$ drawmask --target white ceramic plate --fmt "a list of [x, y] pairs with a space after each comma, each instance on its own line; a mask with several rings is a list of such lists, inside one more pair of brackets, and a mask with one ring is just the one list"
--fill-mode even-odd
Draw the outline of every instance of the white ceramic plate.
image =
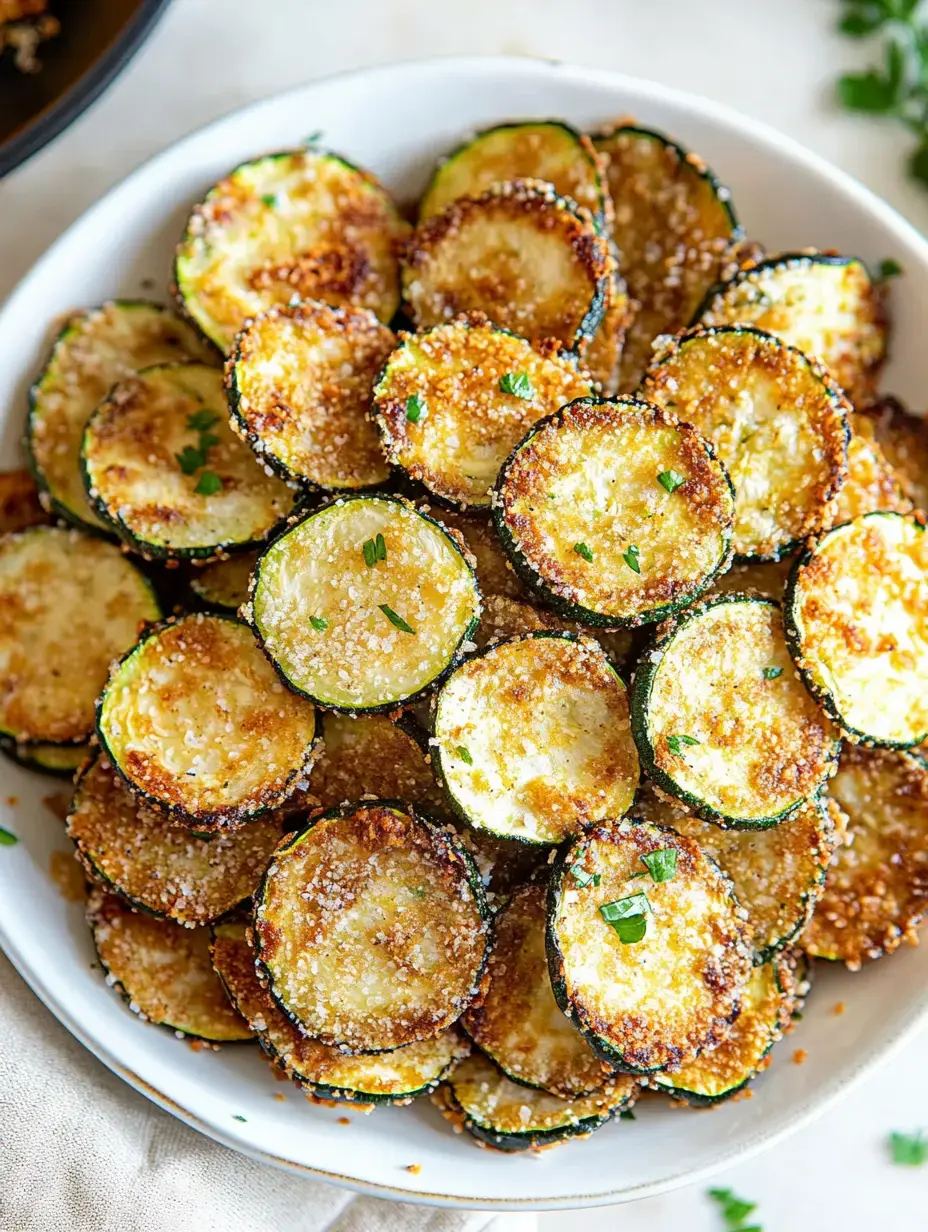
[[[580, 1207], [638, 1198], [705, 1176], [798, 1127], [900, 1044], [928, 1010], [928, 948], [906, 950], [853, 976], [840, 971], [821, 971], [804, 1019], [748, 1099], [699, 1116], [647, 1100], [635, 1122], [612, 1123], [586, 1142], [568, 1145], [539, 1158], [509, 1157], [475, 1149], [467, 1138], [457, 1137], [425, 1099], [406, 1109], [379, 1109], [370, 1116], [312, 1107], [288, 1087], [287, 1101], [254, 1048], [228, 1046], [219, 1053], [195, 1052], [166, 1031], [141, 1023], [103, 983], [79, 907], [65, 903], [49, 874], [52, 853], [69, 847], [59, 823], [41, 801], [55, 783], [3, 763], [0, 767], [0, 824], [22, 837], [19, 845], [0, 849], [0, 943], [50, 1010], [110, 1068], [166, 1109], [214, 1138], [257, 1158], [379, 1195], [471, 1207]], [[928, 243], [865, 189], [783, 137], [715, 105], [645, 82], [544, 61], [489, 59], [437, 61], [367, 70], [314, 84], [235, 112], [168, 149], [116, 187], [64, 234], [29, 274], [0, 313], [0, 407], [3, 411], [1, 466], [16, 464], [29, 381], [37, 371], [58, 314], [111, 296], [143, 294], [150, 278], [165, 295], [172, 249], [191, 203], [236, 163], [258, 153], [299, 143], [307, 134], [322, 129], [324, 143], [378, 174], [402, 201], [416, 198], [436, 158], [472, 129], [508, 118], [563, 117], [584, 128], [628, 114], [675, 135], [704, 156], [729, 186], [748, 233], [775, 249], [816, 245], [858, 254], [870, 262], [894, 256], [908, 272], [894, 289], [895, 326], [885, 386], [918, 404], [928, 377], [922, 325], [928, 318]], [[798, 1046], [809, 1053], [804, 1066], [791, 1063]], [[843, 1017], [831, 1013], [839, 998], [847, 1006]]]

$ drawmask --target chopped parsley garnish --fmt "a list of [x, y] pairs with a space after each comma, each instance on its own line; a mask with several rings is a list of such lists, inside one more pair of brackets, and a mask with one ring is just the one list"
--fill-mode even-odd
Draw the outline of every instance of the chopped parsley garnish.
[[199, 432], [205, 432], [219, 422], [220, 416], [214, 412], [207, 409], [201, 409], [188, 415], [187, 420], [187, 426], [192, 429]]
[[313, 629], [317, 631], [325, 631], [328, 627], [328, 622], [326, 618], [314, 615], [310, 616], [310, 623]]
[[370, 539], [364, 542], [362, 549], [365, 562], [368, 567], [373, 567], [377, 562], [386, 560], [387, 556], [385, 541], [382, 534], [378, 533], [375, 539]]
[[181, 453], [175, 455], [183, 475], [191, 475], [206, 464], [205, 451], [188, 445], [184, 447]]
[[923, 1135], [923, 1131], [919, 1130], [914, 1134], [906, 1134], [894, 1131], [890, 1135], [890, 1148], [893, 1163], [902, 1166], [921, 1166], [928, 1162], [928, 1140]]
[[426, 412], [426, 408], [424, 400], [417, 394], [413, 394], [406, 400], [406, 417], [407, 421], [414, 424], [419, 422]]
[[11, 846], [18, 843], [18, 837], [0, 826], [0, 846]]
[[246, 1122], [247, 1120], [245, 1117], [239, 1114], [233, 1114], [233, 1119], [242, 1122]]
[[682, 746], [695, 746], [702, 743], [697, 739], [685, 734], [667, 736], [667, 744], [671, 751], [678, 756], [682, 756]]
[[574, 545], [574, 552], [580, 556], [589, 563], [592, 563], [593, 559], [593, 554], [589, 547], [584, 542], [579, 542]]
[[219, 492], [223, 487], [221, 479], [212, 470], [203, 470], [195, 489], [196, 494], [206, 496], [210, 496]]
[[317, 144], [322, 138], [324, 134], [323, 130], [316, 130], [303, 139], [302, 144], [305, 146], [311, 146]]
[[659, 883], [671, 880], [676, 875], [678, 854], [675, 848], [666, 848], [640, 856], [651, 876], [652, 882]]
[[387, 604], [380, 604], [379, 607], [391, 623], [399, 630], [408, 634], [414, 635], [415, 632], [402, 617], [398, 614]]
[[[183, 474], [190, 476], [202, 468], [206, 467], [209, 449], [220, 443], [220, 438], [208, 430], [220, 421], [220, 416], [215, 412], [203, 407], [187, 416], [187, 427], [200, 435], [197, 446], [186, 445], [175, 457]], [[194, 490], [197, 494], [206, 496], [213, 495], [220, 491], [223, 485], [219, 477], [212, 471], [204, 470]]]
[[526, 373], [522, 372], [518, 373], [508, 372], [502, 376], [499, 382], [500, 391], [524, 399], [531, 399], [534, 395], [534, 390]]
[[661, 472], [657, 476], [657, 480], [666, 491], [671, 494], [687, 480], [684, 476], [672, 469]]
[[737, 1197], [731, 1189], [710, 1189], [707, 1194], [720, 1205], [722, 1217], [725, 1223], [726, 1232], [762, 1232], [759, 1225], [746, 1226], [744, 1222], [747, 1218], [756, 1208], [756, 1204]]
[[763, 670], [763, 675], [766, 680], [773, 680], [779, 678], [783, 673], [783, 669], [779, 667], [765, 667]]
[[578, 863], [570, 867], [570, 872], [576, 882], [581, 888], [585, 888], [591, 885], [595, 887], [599, 886], [601, 878], [600, 873], [589, 873]]
[[646, 913], [651, 909], [646, 893], [636, 893], [625, 898], [601, 905], [599, 909], [602, 918], [613, 928], [622, 944], [631, 944], [639, 941], [645, 936], [647, 928]]
[[900, 263], [891, 258], [886, 258], [881, 261], [878, 267], [877, 277], [879, 281], [884, 281], [901, 275], [904, 271]]
[[639, 548], [635, 545], [630, 545], [627, 551], [623, 554], [623, 558], [626, 564], [634, 573], [641, 574], [639, 559]]
[[261, 200], [263, 204], [270, 208], [276, 207], [277, 203], [277, 196], [273, 193], [266, 193], [261, 196]]
[[620, 1112], [619, 1117], [620, 1120], [635, 1121], [636, 1117], [634, 1111], [631, 1109], [625, 1109]]
[[473, 766], [473, 759], [468, 749], [464, 746], [457, 746], [456, 750], [461, 760], [469, 766]]

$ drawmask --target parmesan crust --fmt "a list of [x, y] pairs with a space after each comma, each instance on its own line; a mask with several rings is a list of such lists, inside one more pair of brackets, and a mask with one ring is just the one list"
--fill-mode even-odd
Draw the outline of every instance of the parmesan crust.
[[910, 414], [896, 398], [890, 396], [881, 399], [863, 413], [854, 416], [853, 423], [855, 430], [877, 445], [892, 468], [906, 498], [919, 510], [928, 512], [928, 421], [923, 416]]
[[48, 522], [49, 518], [41, 503], [35, 480], [26, 469], [0, 472], [0, 534], [14, 533]]
[[[481, 622], [475, 638], [478, 649], [484, 649], [491, 642], [521, 634], [545, 631], [563, 631], [590, 638], [590, 629], [576, 622], [568, 621], [530, 602], [497, 594], [485, 594]], [[612, 662], [620, 667], [630, 655], [633, 634], [629, 629], [618, 628], [613, 630], [597, 629], [595, 638]]]

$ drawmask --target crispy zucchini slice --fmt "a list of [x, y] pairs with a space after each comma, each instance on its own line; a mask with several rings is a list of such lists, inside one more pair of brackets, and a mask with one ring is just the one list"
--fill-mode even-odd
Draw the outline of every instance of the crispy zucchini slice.
[[892, 747], [910, 747], [928, 737], [928, 541], [921, 521], [889, 512], [868, 514], [830, 530], [797, 558], [791, 573], [785, 600], [786, 633], [790, 651], [807, 687], [845, 732], [855, 738]]
[[67, 832], [76, 844], [79, 859], [91, 879], [102, 882], [132, 906], [191, 927], [215, 920], [253, 894], [281, 837], [281, 824], [273, 819], [257, 821], [230, 834], [202, 839], [171, 823], [137, 800], [103, 757], [97, 756], [79, 775], [67, 822]]
[[478, 583], [481, 594], [496, 594], [518, 599], [530, 599], [533, 593], [525, 587], [513, 569], [501, 545], [492, 520], [485, 511], [465, 512], [449, 508], [433, 508], [425, 504], [419, 506], [421, 512], [430, 513], [452, 532], [473, 560]]
[[641, 386], [641, 396], [676, 413], [711, 440], [731, 476], [737, 494], [733, 546], [737, 558], [775, 560], [792, 552], [802, 539], [820, 530], [827, 520], [830, 501], [837, 495], [846, 474], [848, 429], [845, 400], [826, 372], [815, 362], [771, 335], [751, 328], [728, 326], [692, 330], [674, 339], [649, 369]]
[[[547, 952], [552, 986], [558, 1005], [578, 1027], [601, 1058], [623, 1071], [640, 1076], [681, 1065], [725, 1038], [737, 1014], [752, 962], [750, 931], [729, 879], [695, 842], [650, 823], [624, 821], [595, 827], [561, 852], [553, 867], [548, 900]], [[655, 882], [645, 862], [659, 852], [673, 853], [672, 875]], [[602, 908], [630, 917], [639, 928], [636, 932], [617, 931], [600, 912]]]
[[32, 474], [25, 468], [16, 470], [0, 472], [0, 534], [15, 533], [36, 525], [45, 524], [50, 520], [40, 500], [37, 484]]
[[912, 511], [912, 503], [905, 495], [897, 475], [887, 461], [878, 443], [868, 438], [852, 426], [848, 447], [848, 471], [846, 479], [833, 503], [830, 515], [830, 525], [835, 526], [872, 512], [892, 511], [905, 514]]
[[193, 565], [187, 575], [187, 582], [196, 602], [209, 609], [230, 613], [236, 612], [248, 599], [250, 579], [257, 562], [258, 550], [252, 550], [238, 553], [228, 558], [203, 565]]
[[173, 1029], [176, 1034], [221, 1043], [251, 1040], [253, 1033], [229, 999], [209, 959], [209, 928], [186, 928], [174, 922], [136, 913], [117, 896], [96, 885], [90, 891], [87, 903], [87, 916], [97, 952], [106, 975], [106, 983], [122, 994], [130, 1009], [143, 1019]]
[[338, 1049], [307, 1038], [277, 1006], [260, 983], [255, 970], [254, 955], [246, 939], [246, 925], [232, 922], [213, 925], [210, 949], [212, 961], [233, 1004], [250, 1025], [263, 1049], [295, 1082], [319, 1099], [368, 1105], [408, 1103], [417, 1096], [432, 1090], [455, 1062], [468, 1054], [470, 1048], [452, 1027], [435, 1037], [376, 1056], [351, 1057]]
[[440, 524], [396, 497], [348, 496], [311, 513], [275, 541], [258, 560], [250, 607], [245, 609], [269, 658], [291, 688], [329, 708], [352, 712], [387, 710], [435, 684], [451, 667], [476, 628], [480, 600], [473, 571], [455, 539]]
[[271, 309], [249, 322], [238, 336], [224, 372], [232, 424], [260, 458], [285, 479], [312, 488], [349, 491], [385, 483], [391, 473], [368, 413], [375, 379], [396, 344], [396, 336], [369, 310], [331, 307], [315, 300]]
[[712, 1050], [704, 1053], [672, 1074], [656, 1074], [652, 1081], [660, 1089], [664, 1089], [675, 1098], [696, 1107], [709, 1107], [725, 1101], [747, 1086], [770, 1062], [770, 1052], [789, 1024], [795, 1004], [795, 980], [788, 957], [781, 956], [754, 968], [743, 993], [740, 1012], [727, 1038]]
[[386, 191], [374, 177], [331, 152], [310, 148], [265, 156], [242, 164], [211, 189], [203, 202], [193, 209], [175, 256], [176, 292], [188, 315], [223, 352], [230, 352], [235, 336], [250, 317], [296, 298], [320, 300], [336, 307], [350, 306], [369, 309], [384, 323], [391, 319], [400, 303], [397, 248], [408, 229]]
[[481, 1006], [466, 1011], [461, 1023], [470, 1036], [513, 1082], [540, 1089], [566, 1099], [587, 1094], [602, 1086], [612, 1070], [597, 1058], [573, 1024], [559, 1011], [552, 993], [545, 952], [546, 888], [541, 884], [531, 884], [518, 889], [494, 921], [495, 940], [488, 967], [489, 984]]
[[748, 829], [772, 826], [789, 816], [818, 789], [832, 770], [838, 750], [837, 732], [806, 691], [791, 665], [779, 603], [762, 597], [735, 593], [712, 597], [691, 608], [667, 624], [640, 663], [631, 698], [632, 729], [644, 768], [657, 785], [708, 819], [727, 827]]
[[534, 426], [506, 461], [498, 477], [493, 509], [498, 534], [516, 570], [550, 607], [564, 616], [598, 627], [631, 626], [656, 621], [695, 599], [729, 562], [735, 496], [727, 474], [707, 441], [689, 424], [638, 399], [579, 399]]
[[0, 750], [18, 764], [30, 769], [70, 779], [87, 758], [89, 751], [88, 744], [64, 745], [45, 743], [19, 743], [0, 738]]
[[618, 1112], [631, 1106], [640, 1088], [632, 1079], [621, 1074], [590, 1095], [565, 1099], [541, 1090], [533, 1090], [513, 1082], [484, 1055], [474, 1052], [454, 1068], [447, 1080], [431, 1098], [459, 1133], [462, 1129], [472, 1136], [478, 1146], [506, 1153], [531, 1150], [537, 1152], [562, 1144], [573, 1138], [585, 1138], [606, 1123]]
[[551, 184], [557, 193], [586, 208], [602, 228], [607, 222], [608, 198], [602, 178], [600, 160], [590, 140], [562, 121], [549, 120], [502, 124], [482, 131], [464, 141], [439, 163], [419, 207], [420, 222], [442, 213], [455, 201], [463, 197], [476, 197], [497, 184], [522, 179], [540, 180]]
[[402, 269], [403, 297], [418, 330], [435, 326], [461, 312], [482, 311], [497, 324], [531, 341], [553, 340], [581, 355], [598, 329], [605, 309], [614, 263], [607, 240], [596, 232], [592, 217], [541, 181], [519, 181], [495, 186], [480, 196], [456, 201], [442, 214], [423, 222], [406, 244]]
[[872, 281], [864, 263], [857, 258], [812, 252], [796, 252], [773, 256], [737, 273], [729, 282], [711, 289], [694, 315], [693, 322], [708, 325], [747, 324], [774, 333], [803, 352], [820, 360], [832, 373], [855, 405], [865, 406], [874, 400], [876, 377], [886, 355], [886, 318], [881, 291]]
[[[476, 636], [477, 647], [482, 650], [491, 642], [521, 634], [545, 631], [564, 631], [589, 637], [590, 631], [578, 623], [567, 621], [546, 610], [526, 601], [501, 595], [485, 595], [481, 619]], [[631, 651], [632, 633], [627, 629], [598, 629], [595, 638], [614, 665], [622, 665]]]
[[150, 365], [191, 359], [209, 362], [215, 355], [190, 324], [158, 305], [141, 301], [112, 301], [72, 317], [57, 338], [44, 368], [32, 387], [25, 442], [31, 466], [48, 509], [74, 523], [101, 531], [110, 529], [88, 503], [80, 465], [81, 442], [87, 419], [116, 382]]
[[476, 865], [448, 830], [435, 826], [397, 801], [361, 802], [330, 810], [278, 849], [257, 895], [254, 930], [258, 965], [276, 1002], [306, 1035], [349, 1053], [383, 1052], [437, 1036], [460, 1016], [479, 991], [487, 957], [488, 931], [487, 908]]
[[715, 579], [708, 595], [735, 593], [756, 593], [779, 602], [783, 599], [787, 581], [793, 558], [787, 558], [777, 562], [736, 563], [726, 572]]
[[826, 871], [840, 838], [830, 812], [817, 797], [807, 802], [792, 816], [775, 826], [760, 831], [726, 830], [688, 814], [677, 801], [664, 797], [650, 784], [643, 785], [630, 811], [634, 817], [670, 827], [699, 844], [731, 878], [738, 901], [746, 911], [753, 932], [754, 964], [765, 963], [794, 942], [806, 925], [823, 891]]
[[637, 301], [631, 300], [624, 280], [616, 269], [611, 280], [606, 306], [601, 323], [591, 341], [584, 358], [584, 363], [598, 389], [604, 396], [611, 397], [618, 393], [621, 383], [621, 365], [629, 329], [637, 313]]
[[228, 616], [196, 614], [166, 621], [149, 629], [135, 648], [114, 666], [97, 707], [97, 733], [108, 760], [134, 791], [157, 810], [203, 833], [231, 829], [283, 804], [296, 787], [306, 783], [319, 730], [317, 710], [282, 686], [245, 625]]
[[638, 758], [629, 728], [628, 701], [624, 685], [597, 644], [566, 633], [539, 632], [498, 643], [462, 663], [442, 686], [434, 712], [433, 764], [455, 810], [471, 827], [530, 843], [557, 844], [591, 822], [623, 815], [630, 805], [639, 781]]
[[500, 467], [531, 425], [571, 400], [593, 394], [591, 379], [570, 357], [540, 355], [526, 340], [495, 326], [480, 314], [469, 314], [415, 335], [405, 334], [384, 367], [374, 389], [372, 408], [387, 457], [440, 498], [458, 506], [488, 506]]
[[928, 908], [928, 769], [922, 760], [904, 752], [845, 744], [835, 778], [829, 783], [829, 796], [839, 807], [847, 829], [845, 844], [837, 848], [827, 875], [824, 893], [800, 941], [805, 951], [814, 957], [843, 961], [854, 971], [864, 963], [895, 951], [903, 942], [917, 943], [916, 929]]
[[659, 133], [629, 125], [622, 125], [593, 139], [595, 147], [606, 160], [606, 182], [616, 212], [612, 233], [621, 255], [620, 266], [630, 293], [640, 306], [626, 336], [619, 387], [624, 391], [634, 391], [650, 360], [652, 342], [658, 335], [677, 332], [686, 325], [708, 288], [718, 281], [728, 252], [741, 235], [728, 191], [699, 158]]
[[890, 396], [882, 399], [864, 412], [853, 417], [854, 428], [878, 445], [900, 483], [904, 494], [919, 510], [928, 511], [928, 419], [922, 416], [910, 414], [898, 399]]
[[110, 661], [134, 645], [140, 624], [159, 618], [160, 612], [151, 586], [114, 545], [76, 531], [47, 527], [35, 527], [0, 541], [0, 683], [0, 732], [19, 743], [84, 744], [92, 731], [94, 702], [104, 684]]
[[294, 494], [284, 483], [266, 471], [228, 426], [221, 371], [203, 364], [185, 363], [152, 366], [116, 384], [87, 422], [81, 448], [81, 463], [88, 494], [95, 510], [134, 551], [148, 559], [214, 559], [227, 550], [243, 549], [266, 540], [294, 507]]

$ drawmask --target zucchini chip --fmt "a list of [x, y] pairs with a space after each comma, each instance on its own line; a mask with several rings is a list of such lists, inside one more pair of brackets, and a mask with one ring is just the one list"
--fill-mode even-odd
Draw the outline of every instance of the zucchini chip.
[[440, 498], [457, 506], [489, 506], [497, 474], [511, 451], [533, 424], [573, 399], [593, 394], [590, 376], [581, 371], [570, 357], [540, 355], [526, 340], [494, 326], [481, 314], [470, 314], [416, 335], [403, 334], [401, 343], [388, 360], [374, 388], [373, 409], [387, 457]]
[[711, 289], [692, 320], [707, 326], [738, 324], [752, 325], [775, 334], [804, 353], [823, 362], [855, 405], [865, 406], [874, 400], [876, 377], [886, 355], [886, 321], [881, 292], [872, 281], [864, 263], [857, 258], [800, 251], [771, 257], [737, 273], [729, 282]]
[[213, 559], [227, 550], [251, 546], [265, 540], [294, 507], [294, 494], [283, 482], [268, 473], [230, 429], [227, 418], [221, 370], [201, 364], [187, 363], [152, 366], [117, 384], [86, 423], [80, 457], [87, 490], [96, 511], [134, 551], [148, 559]]
[[742, 559], [778, 559], [794, 550], [801, 540], [823, 528], [830, 505], [846, 476], [848, 430], [845, 401], [825, 371], [815, 362], [771, 335], [748, 327], [715, 327], [690, 331], [673, 340], [648, 371], [641, 387], [641, 396], [677, 414], [711, 440], [731, 476], [737, 494], [734, 533], [734, 552]]
[[495, 186], [480, 196], [456, 201], [442, 214], [421, 224], [406, 245], [402, 273], [403, 296], [418, 330], [435, 326], [460, 312], [481, 311], [497, 324], [531, 341], [553, 341], [582, 354], [599, 327], [606, 305], [614, 264], [607, 240], [597, 233], [592, 217], [541, 181], [517, 181]]
[[928, 419], [922, 416], [910, 414], [898, 400], [891, 396], [882, 399], [872, 407], [854, 417], [854, 427], [879, 446], [901, 485], [904, 495], [919, 510], [928, 511]]
[[215, 355], [191, 325], [157, 304], [138, 301], [112, 301], [92, 310], [74, 315], [59, 335], [44, 368], [31, 390], [25, 442], [33, 471], [48, 508], [73, 523], [101, 531], [110, 528], [89, 505], [83, 481], [80, 463], [81, 438], [90, 415], [115, 383], [150, 365], [190, 360], [210, 361]]
[[[550, 612], [525, 601], [501, 595], [485, 595], [480, 625], [475, 636], [478, 649], [486, 648], [491, 642], [521, 634], [549, 631], [569, 632], [581, 636], [590, 637], [589, 630], [575, 622], [568, 622]], [[626, 629], [605, 630], [598, 629], [595, 637], [613, 664], [621, 665], [630, 654], [632, 642], [632, 632]]]
[[36, 481], [30, 472], [24, 468], [16, 470], [0, 472], [0, 534], [15, 533], [36, 525], [45, 524], [50, 520], [42, 505]]
[[894, 747], [909, 747], [928, 737], [928, 543], [922, 522], [894, 513], [871, 513], [832, 529], [798, 558], [791, 574], [785, 601], [786, 632], [791, 652], [807, 687], [845, 732], [854, 738]]
[[224, 370], [232, 425], [262, 460], [285, 479], [313, 488], [347, 490], [371, 487], [386, 482], [390, 473], [368, 412], [374, 383], [397, 338], [373, 313], [363, 309], [337, 308], [311, 301], [271, 309], [245, 325]]
[[188, 586], [198, 604], [212, 610], [234, 614], [248, 599], [250, 579], [257, 562], [258, 550], [235, 553], [232, 557], [203, 565], [193, 565], [187, 575]]
[[487, 129], [466, 140], [441, 161], [433, 176], [419, 207], [420, 222], [441, 213], [461, 197], [476, 197], [499, 183], [527, 179], [546, 181], [559, 194], [586, 208], [602, 229], [607, 219], [608, 199], [601, 176], [600, 160], [590, 140], [559, 120], [503, 124]]
[[712, 1050], [705, 1052], [672, 1074], [656, 1074], [652, 1081], [658, 1088], [667, 1090], [672, 1097], [696, 1107], [708, 1107], [724, 1102], [746, 1086], [769, 1065], [771, 1050], [789, 1025], [795, 1005], [795, 979], [788, 957], [781, 956], [754, 968], [744, 991], [740, 1012], [728, 1037]]
[[584, 363], [599, 391], [607, 397], [614, 396], [619, 390], [621, 383], [621, 366], [628, 330], [637, 313], [637, 301], [631, 301], [624, 281], [616, 269], [610, 282], [610, 289], [602, 321], [591, 341], [584, 358]]
[[729, 879], [695, 842], [649, 823], [624, 821], [595, 827], [562, 852], [554, 864], [549, 888], [547, 942], [550, 975], [557, 1004], [579, 1028], [601, 1059], [626, 1072], [640, 1076], [678, 1067], [725, 1039], [736, 1016], [752, 964], [751, 935]]
[[690, 153], [662, 134], [624, 124], [610, 132], [593, 138], [595, 147], [606, 160], [606, 180], [615, 210], [613, 236], [621, 254], [621, 268], [631, 296], [640, 305], [626, 337], [621, 367], [620, 390], [633, 391], [650, 361], [652, 343], [658, 335], [675, 333], [687, 325], [708, 288], [718, 281], [729, 250], [742, 235], [731, 204], [730, 193], [696, 155]]
[[131, 906], [190, 927], [206, 924], [232, 909], [254, 893], [281, 837], [281, 826], [276, 820], [259, 820], [230, 834], [200, 839], [139, 803], [104, 758], [98, 756], [80, 773], [67, 822], [67, 833], [76, 843], [79, 858], [90, 879], [103, 882]]
[[171, 1028], [180, 1036], [188, 1036], [218, 1043], [251, 1040], [252, 1031], [230, 1001], [210, 961], [208, 928], [186, 928], [174, 922], [136, 913], [115, 895], [100, 887], [92, 887], [87, 900], [87, 917], [107, 984], [117, 990], [129, 1004], [129, 1008], [145, 1020]]
[[467, 1055], [469, 1047], [452, 1027], [431, 1039], [414, 1043], [382, 1055], [353, 1057], [335, 1048], [307, 1038], [275, 1004], [259, 981], [255, 970], [254, 955], [246, 939], [246, 926], [241, 923], [221, 923], [213, 926], [210, 950], [213, 963], [233, 1004], [250, 1025], [263, 1049], [289, 1077], [318, 1099], [367, 1105], [408, 1103], [417, 1096], [432, 1090], [457, 1060]]
[[805, 690], [793, 667], [786, 644], [780, 605], [766, 598], [735, 593], [713, 597], [691, 608], [666, 625], [640, 663], [631, 698], [632, 729], [644, 767], [656, 784], [708, 819], [727, 827], [748, 829], [772, 826], [785, 819], [819, 788], [831, 771], [838, 751], [837, 732]]
[[231, 829], [281, 804], [308, 775], [319, 724], [316, 709], [282, 687], [247, 626], [230, 617], [197, 614], [168, 620], [148, 630], [135, 648], [114, 666], [97, 707], [97, 733], [108, 761], [148, 805], [203, 833]]
[[728, 564], [735, 497], [728, 476], [710, 446], [694, 427], [648, 403], [625, 398], [613, 400], [579, 399], [535, 425], [509, 457], [499, 474], [494, 505], [497, 532], [516, 570], [550, 607], [565, 617], [598, 627], [631, 626], [656, 621], [694, 600]]
[[159, 619], [160, 612], [151, 586], [114, 545], [76, 531], [47, 527], [35, 527], [0, 540], [0, 609], [5, 614], [0, 624], [0, 731], [18, 743], [84, 744], [93, 730], [94, 701], [105, 683], [110, 662], [135, 644], [140, 623]]
[[800, 942], [810, 956], [845, 962], [850, 969], [858, 970], [864, 961], [894, 952], [903, 942], [917, 943], [916, 929], [928, 908], [928, 769], [922, 760], [904, 752], [845, 744], [835, 778], [829, 784], [829, 797], [838, 805], [847, 828], [845, 844], [837, 849], [827, 875], [824, 893]]
[[308, 1036], [351, 1053], [383, 1052], [437, 1036], [460, 1016], [480, 990], [487, 954], [489, 924], [482, 886], [473, 861], [448, 830], [439, 828], [398, 802], [357, 803], [328, 811], [279, 847], [257, 895], [254, 931], [258, 964], [278, 1005]]
[[912, 511], [912, 502], [906, 498], [898, 477], [887, 461], [878, 443], [857, 431], [856, 425], [852, 427], [848, 447], [848, 471], [846, 479], [833, 503], [829, 524], [835, 526], [872, 512], [894, 512], [906, 514]]
[[0, 750], [12, 760], [28, 769], [69, 779], [73, 778], [75, 772], [87, 758], [89, 751], [89, 746], [85, 744], [73, 745], [62, 745], [46, 743], [20, 743], [0, 739]]
[[513, 569], [501, 545], [492, 520], [484, 511], [468, 513], [449, 508], [434, 509], [425, 504], [419, 506], [420, 512], [429, 513], [445, 526], [473, 559], [477, 580], [481, 594], [496, 594], [518, 599], [530, 599], [533, 595], [523, 584]]
[[455, 811], [472, 827], [528, 843], [556, 844], [594, 821], [623, 815], [631, 804], [639, 779], [638, 758], [629, 728], [628, 703], [624, 685], [597, 644], [566, 633], [544, 632], [524, 635], [492, 646], [461, 664], [443, 685], [435, 707], [433, 761]]
[[489, 984], [481, 1006], [467, 1010], [461, 1022], [468, 1034], [513, 1082], [536, 1088], [567, 1099], [589, 1093], [602, 1086], [613, 1071], [599, 1060], [570, 1021], [560, 1012], [554, 1000], [545, 954], [546, 888], [538, 883], [519, 888], [494, 921], [495, 942], [488, 966]]
[[369, 308], [383, 323], [391, 320], [399, 304], [397, 248], [408, 229], [386, 191], [373, 176], [336, 155], [313, 148], [268, 155], [242, 164], [211, 189], [203, 202], [194, 208], [175, 255], [176, 294], [191, 318], [224, 353], [230, 351], [235, 336], [251, 317], [293, 299], [316, 299], [337, 307]]
[[631, 813], [636, 818], [666, 826], [697, 842], [706, 854], [713, 858], [732, 880], [738, 901], [746, 911], [753, 935], [755, 965], [765, 963], [795, 941], [807, 923], [823, 891], [827, 868], [840, 838], [830, 812], [817, 797], [809, 801], [784, 822], [761, 831], [726, 830], [688, 814], [676, 801], [668, 800], [647, 783], [636, 798]]
[[474, 574], [459, 545], [441, 525], [398, 498], [380, 495], [345, 497], [311, 513], [275, 541], [258, 560], [250, 607], [245, 609], [269, 658], [291, 688], [329, 708], [348, 711], [387, 710], [432, 686], [451, 667], [476, 628], [480, 603]]
[[618, 1112], [631, 1106], [640, 1088], [633, 1079], [621, 1075], [588, 1096], [566, 1099], [512, 1082], [486, 1057], [476, 1052], [455, 1066], [447, 1080], [431, 1098], [457, 1132], [463, 1130], [472, 1136], [478, 1146], [506, 1153], [530, 1150], [536, 1152], [562, 1144], [573, 1138], [585, 1138], [605, 1124]]

